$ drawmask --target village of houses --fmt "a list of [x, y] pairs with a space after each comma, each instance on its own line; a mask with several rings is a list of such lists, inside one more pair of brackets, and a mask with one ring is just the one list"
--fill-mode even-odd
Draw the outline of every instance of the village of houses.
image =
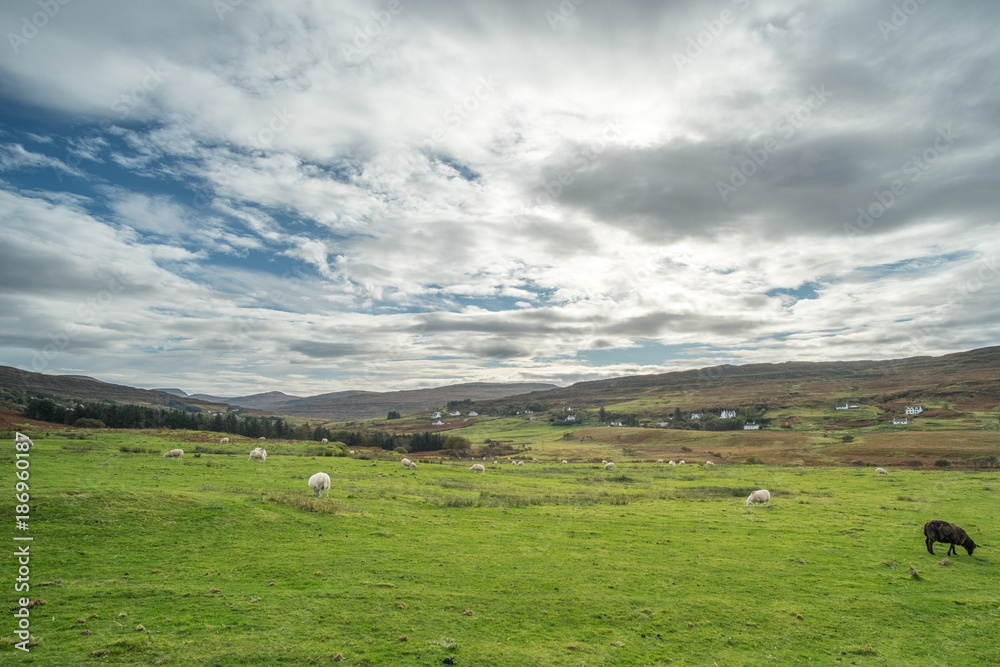
[[[892, 425], [908, 425], [910, 417], [921, 414], [925, 409], [920, 406], [906, 406], [904, 417], [894, 416], [892, 420]], [[447, 424], [443, 420], [444, 415], [439, 411], [435, 411], [431, 416], [433, 426], [443, 426]], [[578, 421], [573, 408], [566, 407], [563, 421], [571, 423]], [[736, 419], [737, 411], [733, 409], [721, 409], [719, 419]], [[860, 405], [847, 403], [835, 406], [836, 411], [845, 411], [859, 409]], [[760, 430], [761, 426], [752, 420], [746, 422], [743, 426], [743, 430], [749, 431]], [[692, 412], [689, 417], [689, 421], [698, 421], [704, 419], [707, 413], [701, 412]], [[670, 421], [664, 420], [655, 423], [656, 427], [667, 429], [670, 425]], [[607, 426], [612, 427], [624, 427], [623, 421], [612, 421]], [[446, 413], [448, 417], [461, 417], [462, 413], [458, 410]], [[471, 411], [467, 413], [467, 418], [480, 416], [477, 411]], [[791, 428], [792, 424], [788, 422], [781, 422], [781, 428]], [[523, 414], [533, 414], [532, 410], [525, 410]], [[516, 415], [522, 415], [518, 411]]]

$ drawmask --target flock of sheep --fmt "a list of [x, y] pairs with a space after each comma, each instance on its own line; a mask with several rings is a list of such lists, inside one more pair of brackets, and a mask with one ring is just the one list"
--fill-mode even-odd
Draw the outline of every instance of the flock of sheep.
[[[938, 542], [950, 544], [948, 555], [955, 553], [955, 545], [964, 547], [970, 556], [977, 546], [964, 530], [955, 524], [939, 520], [926, 522], [924, 529], [925, 541], [928, 552], [933, 553], [933, 543]], [[316, 497], [321, 497], [325, 490], [328, 498], [331, 484], [330, 476], [322, 471], [309, 477], [308, 485]], [[763, 504], [769, 508], [771, 495], [768, 489], [760, 489], [752, 492], [746, 499], [747, 508], [754, 504]], [[267, 454], [264, 448], [258, 446], [250, 452], [248, 460], [266, 461]], [[164, 454], [164, 458], [183, 458], [183, 449], [172, 449]], [[401, 463], [404, 468], [417, 469], [417, 463], [407, 458], [402, 458]], [[468, 468], [470, 472], [485, 473], [485, 465], [477, 463]], [[32, 443], [27, 436], [17, 433], [16, 442], [28, 442], [30, 448]], [[614, 462], [601, 460], [605, 470], [614, 469]], [[877, 475], [888, 475], [888, 470], [878, 467], [875, 471]], [[668, 466], [685, 465], [684, 459], [677, 462], [670, 460]], [[524, 461], [510, 460], [511, 465], [524, 466]], [[221, 445], [229, 442], [229, 438], [225, 437], [220, 440]], [[715, 466], [713, 462], [709, 460], [704, 465]], [[657, 459], [658, 464], [664, 463], [663, 459]], [[499, 461], [494, 459], [493, 464], [498, 465]], [[328, 443], [325, 437], [321, 442]], [[262, 436], [259, 441], [267, 440]], [[563, 464], [569, 463], [564, 459]], [[533, 457], [532, 461], [537, 462]]]

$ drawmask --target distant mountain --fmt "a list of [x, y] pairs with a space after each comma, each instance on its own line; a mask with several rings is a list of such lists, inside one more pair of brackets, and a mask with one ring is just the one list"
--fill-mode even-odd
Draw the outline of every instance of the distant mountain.
[[344, 420], [383, 417], [392, 409], [404, 414], [443, 408], [450, 401], [477, 401], [495, 399], [527, 392], [540, 391], [557, 388], [551, 383], [465, 383], [441, 387], [417, 390], [403, 390], [390, 392], [346, 391], [324, 394], [290, 401], [274, 408], [287, 415], [336, 420]]
[[224, 399], [228, 404], [250, 409], [269, 410], [275, 409], [300, 398], [296, 396], [285, 394], [279, 391], [272, 391], [268, 392], [256, 394], [247, 396]]
[[166, 393], [182, 397], [188, 397], [189, 395], [181, 389], [175, 388], [155, 388], [151, 391], [157, 391]]
[[65, 376], [41, 374], [6, 366], [0, 366], [0, 387], [16, 393], [25, 393], [30, 397], [36, 395], [53, 396], [63, 400], [80, 402], [95, 401], [109, 401], [154, 406], [172, 407], [180, 409], [197, 407], [217, 411], [224, 406], [164, 392], [157, 390], [148, 390], [104, 382], [84, 376]]

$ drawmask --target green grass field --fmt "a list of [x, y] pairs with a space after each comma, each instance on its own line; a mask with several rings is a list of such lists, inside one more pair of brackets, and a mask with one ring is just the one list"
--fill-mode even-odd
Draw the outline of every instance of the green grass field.
[[[1000, 534], [1000, 473], [891, 469], [888, 477], [876, 477], [872, 468], [751, 466], [677, 467], [619, 460], [610, 472], [595, 463], [492, 465], [482, 475], [468, 472], [469, 462], [424, 463], [411, 472], [392, 459], [310, 456], [316, 444], [267, 443], [267, 462], [247, 462], [250, 441], [231, 444], [239, 454], [162, 459], [162, 452], [177, 446], [194, 451], [185, 434], [96, 432], [83, 439], [36, 436], [31, 456], [31, 598], [46, 601], [31, 611], [31, 633], [38, 643], [26, 654], [13, 648], [13, 617], [0, 630], [0, 665], [334, 665], [440, 665], [447, 656], [457, 665], [915, 665], [1000, 664], [1000, 597], [995, 536]], [[983, 548], [945, 560], [946, 544], [926, 553], [921, 526], [932, 518], [960, 523]], [[14, 607], [14, 455], [9, 440], [0, 459], [7, 500], [0, 508], [8, 536], [4, 571], [7, 607]], [[334, 482], [329, 498], [313, 499], [305, 481], [318, 470], [328, 472]], [[771, 507], [744, 507], [745, 496], [756, 487], [773, 491]], [[122, 453], [126, 444], [158, 453]]]

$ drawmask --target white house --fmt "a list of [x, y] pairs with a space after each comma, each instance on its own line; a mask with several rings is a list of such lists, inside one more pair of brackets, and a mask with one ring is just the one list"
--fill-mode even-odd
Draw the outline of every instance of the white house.
[[844, 406], [836, 406], [835, 410], [845, 410], [849, 409], [848, 403], [847, 405], [846, 402]]
[[478, 416], [478, 412], [474, 411], [470, 411], [468, 414], [468, 416], [473, 417]]
[[917, 415], [923, 413], [923, 408], [919, 406], [911, 407], [905, 407], [905, 413], [908, 415]]
[[439, 425], [444, 425], [444, 422], [439, 419], [431, 424], [434, 425], [436, 426]]
[[669, 422], [667, 421], [661, 421], [656, 423], [656, 425], [660, 427], [664, 427], [669, 426]]
[[576, 421], [576, 416], [574, 415], [568, 415], [564, 420], [569, 422], [572, 421]]
[[619, 427], [623, 426], [623, 423], [620, 421], [615, 421], [617, 422], [612, 422], [608, 425], [614, 427]]
[[462, 412], [458, 411], [454, 411], [449, 413], [450, 416], [460, 416]]
[[893, 424], [896, 425], [907, 425], [908, 423], [908, 418], [902, 417], [903, 418], [897, 417], [893, 419]]
[[697, 420], [701, 419], [702, 415], [702, 413], [692, 413], [690, 417], [691, 420]]
[[441, 413], [439, 412], [434, 412], [431, 416], [432, 419], [438, 419], [441, 417]]
[[753, 422], [747, 422], [744, 426], [744, 430], [759, 430], [760, 426], [757, 424]]
[[720, 418], [725, 419], [736, 418], [736, 410], [727, 410], [725, 409], [721, 411]]

